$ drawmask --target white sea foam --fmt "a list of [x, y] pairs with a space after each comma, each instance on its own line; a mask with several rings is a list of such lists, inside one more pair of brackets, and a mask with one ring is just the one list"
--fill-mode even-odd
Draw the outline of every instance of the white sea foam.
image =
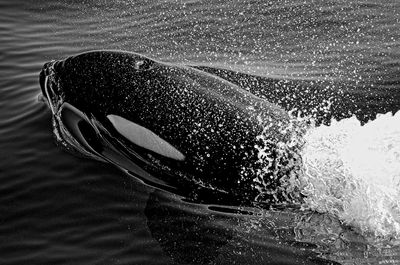
[[393, 115], [389, 113], [379, 116], [373, 121], [369, 122], [362, 126], [355, 117], [338, 121], [333, 121], [330, 126], [311, 127], [304, 137], [305, 143], [302, 150], [303, 168], [304, 172], [300, 177], [302, 184], [302, 192], [306, 197], [303, 208], [336, 215], [344, 223], [358, 229], [362, 234], [380, 238], [400, 238], [400, 111]]

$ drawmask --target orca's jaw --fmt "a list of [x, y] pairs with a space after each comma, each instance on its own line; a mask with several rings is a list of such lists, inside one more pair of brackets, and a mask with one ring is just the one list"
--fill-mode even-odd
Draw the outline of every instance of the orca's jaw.
[[62, 101], [61, 96], [58, 89], [56, 79], [56, 74], [54, 68], [54, 63], [57, 61], [50, 61], [52, 62], [45, 63], [39, 75], [39, 82], [41, 87], [42, 93], [53, 115], [56, 115], [60, 106], [62, 105]]

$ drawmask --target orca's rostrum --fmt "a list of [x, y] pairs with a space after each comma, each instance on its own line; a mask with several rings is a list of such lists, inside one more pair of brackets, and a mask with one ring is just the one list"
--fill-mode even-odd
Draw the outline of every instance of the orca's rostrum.
[[[189, 197], [203, 201], [211, 201], [198, 196], [201, 193], [214, 198], [225, 198], [224, 202], [239, 203], [253, 201], [261, 196], [266, 202], [277, 202], [284, 197], [271, 191], [279, 188], [281, 177], [287, 175], [293, 164], [281, 159], [296, 159], [289, 155], [276, 154], [277, 145], [289, 141], [290, 135], [285, 129], [290, 123], [288, 113], [280, 107], [267, 101], [224, 79], [192, 67], [159, 62], [135, 53], [118, 51], [92, 51], [73, 56], [63, 60], [46, 63], [40, 74], [40, 82], [43, 93], [52, 111], [58, 136], [72, 148], [86, 155], [105, 161], [110, 162], [148, 182], [176, 190]], [[261, 167], [271, 169], [271, 176], [264, 176], [263, 184], [256, 180]], [[267, 150], [268, 158], [261, 164], [259, 154], [260, 146]]]

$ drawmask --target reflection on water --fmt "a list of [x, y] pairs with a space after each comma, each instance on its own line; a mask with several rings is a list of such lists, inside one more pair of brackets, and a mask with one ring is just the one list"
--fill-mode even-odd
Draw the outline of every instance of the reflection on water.
[[[340, 220], [329, 214], [321, 214], [311, 211], [304, 212], [294, 208], [283, 211], [270, 211], [254, 208], [242, 208], [242, 214], [225, 213], [230, 210], [207, 211], [204, 206], [187, 203], [183, 203], [176, 197], [167, 196], [161, 192], [157, 191], [151, 194], [146, 206], [145, 213], [148, 220], [148, 225], [153, 237], [159, 242], [163, 250], [178, 264], [228, 264], [240, 261], [240, 264], [303, 264], [330, 264], [334, 261], [340, 264], [377, 264], [377, 262], [391, 262], [395, 264], [400, 261], [399, 246], [389, 246], [385, 245], [375, 246], [368, 244], [363, 236], [349, 226], [344, 226]], [[248, 211], [245, 215], [243, 210]]]
[[[130, 0], [112, 1], [5, 1], [0, 1], [0, 137], [0, 217], [0, 263], [7, 264], [288, 264], [330, 264], [327, 259], [342, 264], [360, 264], [399, 263], [400, 250], [394, 237], [398, 234], [399, 159], [398, 154], [398, 116], [387, 115], [367, 123], [377, 113], [395, 113], [399, 110], [400, 34], [398, 20], [400, 9], [398, 1], [296, 1], [149, 1], [142, 5]], [[169, 193], [153, 189], [107, 165], [66, 154], [53, 144], [48, 107], [36, 101], [39, 93], [38, 73], [44, 62], [91, 49], [120, 49], [134, 51], [165, 61], [208, 67], [215, 66], [265, 76], [302, 79], [317, 84], [311, 88], [319, 105], [328, 93], [337, 92], [345, 104], [333, 110], [342, 118], [352, 117], [343, 107], [349, 106], [366, 127], [362, 127], [352, 119], [310, 130], [306, 152], [310, 180], [308, 210], [291, 209], [267, 210], [254, 208], [234, 209], [221, 205], [199, 205], [187, 203]], [[313, 100], [302, 95], [294, 107], [284, 98], [288, 89], [274, 93], [271, 101], [282, 101], [287, 107], [313, 109]], [[256, 78], [247, 83], [239, 79], [242, 85], [250, 90], [266, 84]], [[331, 121], [329, 116], [322, 121]]]

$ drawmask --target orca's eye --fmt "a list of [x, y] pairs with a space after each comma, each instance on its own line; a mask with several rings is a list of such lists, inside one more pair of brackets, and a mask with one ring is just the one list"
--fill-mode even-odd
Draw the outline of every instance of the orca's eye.
[[138, 71], [143, 71], [148, 70], [152, 68], [152, 63], [154, 63], [150, 60], [144, 59], [139, 59], [134, 62], [134, 69]]

